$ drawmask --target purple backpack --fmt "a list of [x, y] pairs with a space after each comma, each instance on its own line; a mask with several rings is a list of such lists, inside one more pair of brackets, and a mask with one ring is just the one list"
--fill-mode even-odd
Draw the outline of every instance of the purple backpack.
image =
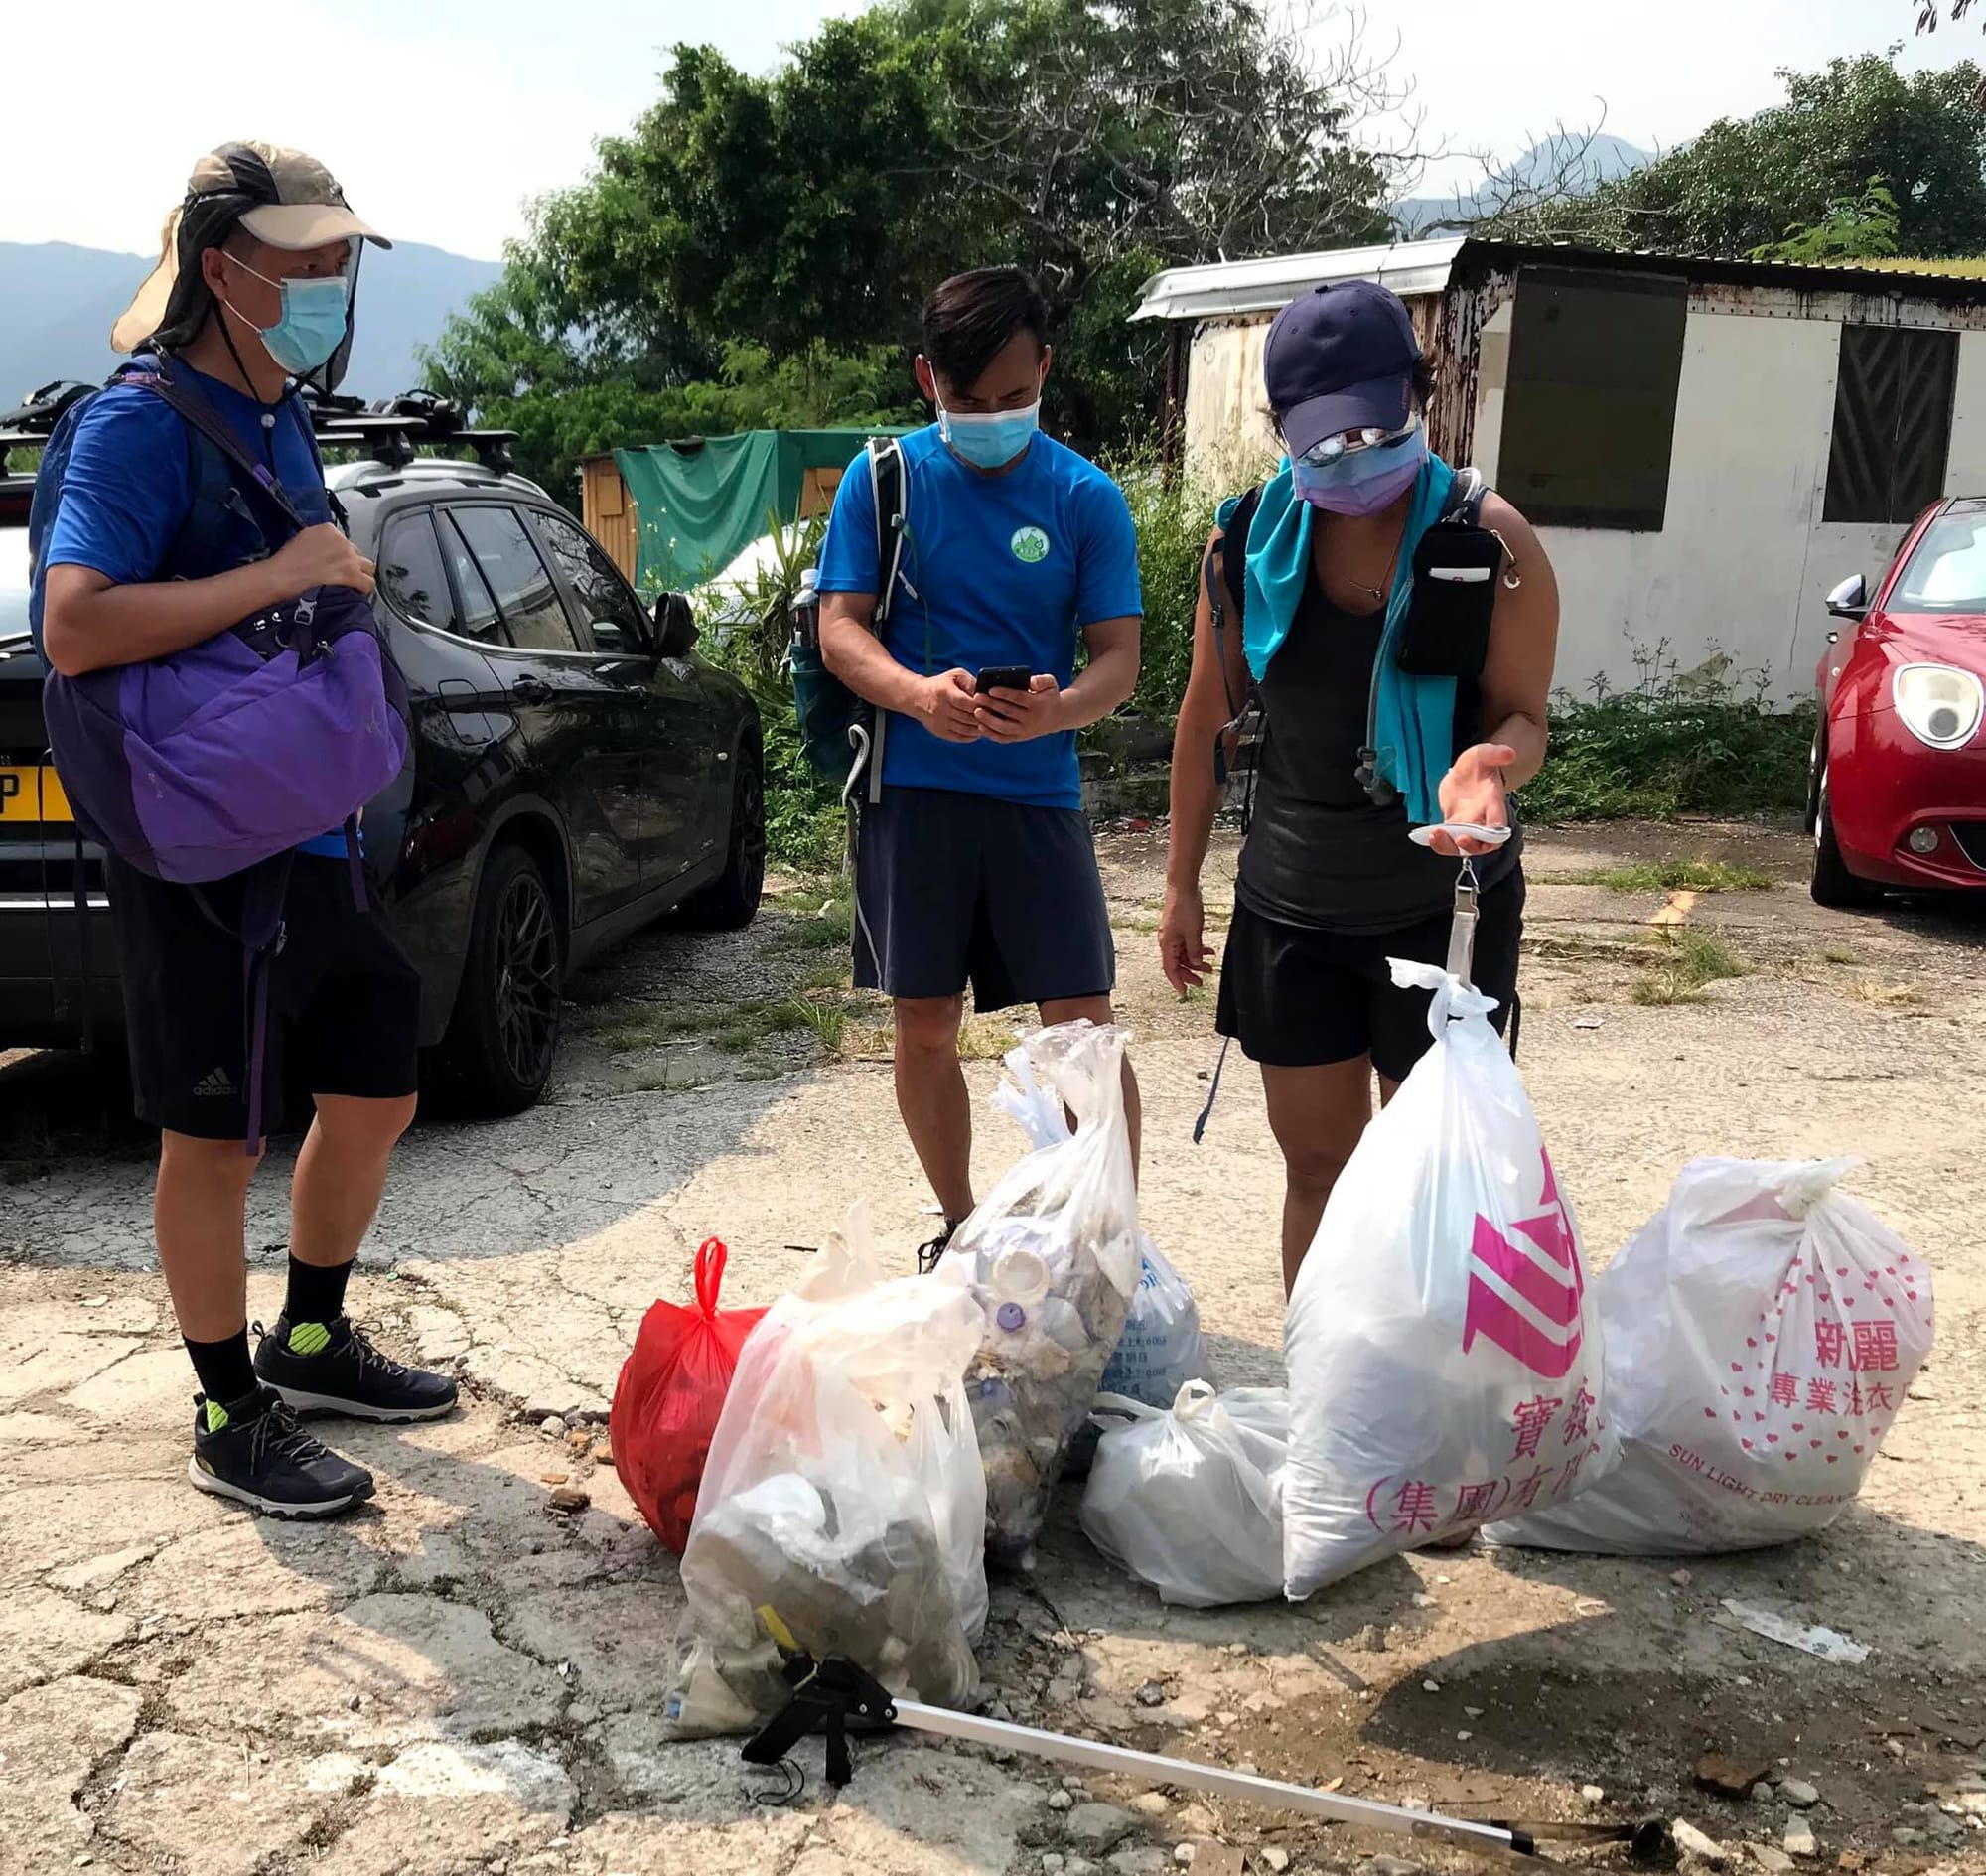
[[[293, 850], [334, 827], [345, 827], [355, 904], [365, 905], [357, 812], [399, 775], [409, 748], [407, 691], [365, 597], [349, 588], [325, 586], [285, 602], [171, 656], [70, 676], [51, 670], [44, 688], [44, 716], [53, 761], [81, 832], [141, 872], [194, 888], [201, 906], [244, 944], [248, 1004], [250, 1151], [259, 1146], [268, 961], [281, 946], [282, 909]], [[222, 417], [161, 365], [123, 377], [160, 396], [239, 470], [241, 486], [260, 490], [294, 534], [308, 525], [265, 464], [257, 463]], [[247, 874], [239, 922], [219, 920], [199, 887], [237, 874]]]

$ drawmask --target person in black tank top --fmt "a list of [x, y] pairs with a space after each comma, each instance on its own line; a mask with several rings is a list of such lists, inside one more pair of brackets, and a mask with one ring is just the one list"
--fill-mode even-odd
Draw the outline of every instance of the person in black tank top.
[[[1370, 1117], [1373, 1072], [1384, 1102], [1429, 1045], [1428, 993], [1394, 988], [1386, 960], [1445, 961], [1460, 855], [1474, 857], [1482, 892], [1473, 973], [1477, 987], [1497, 999], [1500, 1028], [1514, 1000], [1523, 903], [1522, 840], [1509, 795], [1541, 767], [1558, 620], [1556, 580], [1533, 530], [1507, 502], [1486, 492], [1475, 520], [1504, 547], [1480, 670], [1457, 668], [1450, 762], [1437, 789], [1442, 823], [1512, 828], [1504, 845], [1438, 832], [1432, 851], [1407, 839], [1412, 825], [1401, 794], [1366, 776], [1375, 674], [1399, 567], [1412, 564], [1415, 495], [1428, 455], [1421, 415], [1430, 381], [1402, 302], [1368, 282], [1322, 286], [1278, 315], [1264, 350], [1265, 388], [1292, 465], [1294, 496], [1310, 505], [1308, 561], [1290, 570], [1288, 627], [1251, 689], [1262, 719], [1253, 803], [1220, 976], [1217, 1028], [1261, 1066], [1270, 1120], [1287, 1167], [1282, 1242], [1286, 1287], [1293, 1284], [1336, 1180]], [[1225, 564], [1223, 528], [1214, 529], [1196, 622], [1193, 666], [1174, 741], [1167, 894], [1159, 938], [1165, 975], [1183, 995], [1212, 968], [1199, 881], [1220, 793], [1212, 756], [1217, 742], [1232, 756], [1251, 677], [1244, 649], [1245, 566]], [[1225, 626], [1217, 646], [1211, 585], [1219, 584]]]

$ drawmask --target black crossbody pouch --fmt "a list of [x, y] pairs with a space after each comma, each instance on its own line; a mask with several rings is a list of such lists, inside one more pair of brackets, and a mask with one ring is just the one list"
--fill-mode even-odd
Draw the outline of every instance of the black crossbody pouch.
[[1481, 676], [1486, 660], [1505, 546], [1496, 533], [1466, 521], [1441, 521], [1426, 530], [1413, 554], [1413, 588], [1395, 654], [1400, 670], [1414, 676], [1470, 678]]

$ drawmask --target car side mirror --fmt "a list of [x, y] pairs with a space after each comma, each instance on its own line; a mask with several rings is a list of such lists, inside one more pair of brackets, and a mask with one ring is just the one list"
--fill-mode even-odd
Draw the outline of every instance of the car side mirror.
[[1864, 620], [1869, 609], [1866, 578], [1859, 573], [1843, 581], [1826, 597], [1826, 609], [1831, 616], [1856, 621]]
[[682, 593], [668, 592], [657, 596], [653, 613], [658, 635], [658, 654], [664, 657], [681, 657], [687, 655], [697, 641], [697, 628], [689, 600]]

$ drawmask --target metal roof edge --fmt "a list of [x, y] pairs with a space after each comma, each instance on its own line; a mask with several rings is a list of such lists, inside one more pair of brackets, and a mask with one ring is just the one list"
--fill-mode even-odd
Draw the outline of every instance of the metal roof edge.
[[1597, 248], [1566, 242], [1512, 242], [1473, 237], [1452, 237], [1165, 269], [1148, 279], [1130, 320], [1189, 320], [1279, 311], [1300, 293], [1328, 281], [1368, 279], [1407, 297], [1444, 291], [1459, 270], [1479, 265], [1555, 266], [1664, 274], [1685, 279], [1892, 297], [1986, 303], [1986, 279], [1965, 275], [1824, 263], [1789, 262]]

